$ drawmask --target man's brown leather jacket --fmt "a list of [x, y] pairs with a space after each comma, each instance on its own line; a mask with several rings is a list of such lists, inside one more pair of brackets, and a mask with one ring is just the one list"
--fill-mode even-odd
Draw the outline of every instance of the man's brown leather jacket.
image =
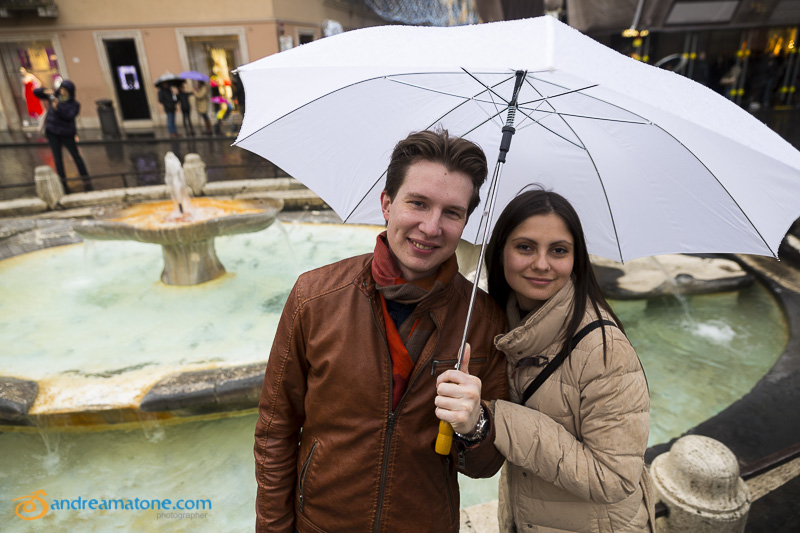
[[[279, 324], [267, 366], [255, 434], [257, 532], [384, 532], [459, 531], [459, 497], [456, 470], [472, 477], [490, 477], [498, 471], [504, 460], [494, 446], [494, 425], [483, 442], [469, 446], [455, 438], [451, 456], [443, 457], [433, 451], [439, 423], [434, 414], [437, 376], [455, 364], [469, 302], [471, 283], [458, 274], [444, 292], [419, 303], [411, 316], [429, 312], [436, 326], [412, 372], [406, 393], [392, 412], [392, 367], [381, 308], [371, 271], [372, 254], [347, 259], [302, 275], [291, 292]], [[481, 292], [475, 304], [468, 341], [473, 349], [468, 371], [482, 380], [482, 399], [508, 398], [505, 356], [494, 348], [493, 336], [505, 331], [506, 317], [487, 294]]]

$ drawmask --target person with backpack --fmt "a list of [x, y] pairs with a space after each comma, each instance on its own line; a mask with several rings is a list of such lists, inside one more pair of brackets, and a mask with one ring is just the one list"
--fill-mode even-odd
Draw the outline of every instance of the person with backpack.
[[486, 259], [489, 293], [506, 312], [510, 331], [495, 338], [495, 346], [507, 356], [510, 401], [498, 400], [489, 404], [496, 427], [494, 444], [506, 459], [500, 481], [498, 518], [501, 531], [654, 531], [654, 504], [644, 457], [649, 435], [650, 399], [643, 368], [623, 329], [622, 324], [602, 295], [590, 263], [580, 218], [567, 200], [554, 192], [535, 190], [524, 192], [511, 201], [499, 217], [487, 248]]

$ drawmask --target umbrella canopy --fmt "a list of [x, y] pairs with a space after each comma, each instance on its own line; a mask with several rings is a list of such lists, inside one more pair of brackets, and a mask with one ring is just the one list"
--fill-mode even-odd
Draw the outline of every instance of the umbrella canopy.
[[202, 81], [207, 83], [210, 79], [209, 76], [197, 71], [183, 71], [178, 77], [189, 80]]
[[[379, 199], [392, 147], [410, 132], [441, 126], [480, 144], [491, 161], [498, 152], [517, 71], [524, 71], [516, 115], [516, 131], [497, 192], [498, 209], [524, 189], [538, 184], [564, 195], [575, 207], [582, 220], [590, 252], [619, 261], [663, 253], [734, 252], [774, 255], [789, 226], [800, 214], [800, 154], [773, 131], [728, 100], [685, 77], [635, 61], [600, 44], [550, 17], [451, 28], [383, 27], [346, 32], [253, 62], [238, 69], [247, 93], [252, 93], [236, 145], [262, 155], [314, 190], [347, 222], [383, 223]], [[478, 242], [480, 217], [472, 215], [463, 238]], [[480, 194], [486, 203], [488, 184]]]
[[157, 88], [160, 84], [165, 82], [172, 85], [180, 85], [186, 80], [181, 77], [179, 77], [171, 73], [167, 72], [155, 80], [154, 84]]

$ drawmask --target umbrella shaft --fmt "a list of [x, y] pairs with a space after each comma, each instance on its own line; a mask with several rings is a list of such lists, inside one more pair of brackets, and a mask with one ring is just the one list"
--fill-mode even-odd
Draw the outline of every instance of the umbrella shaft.
[[[484, 210], [481, 221], [481, 225], [483, 225], [483, 232], [479, 257], [477, 266], [474, 275], [473, 285], [465, 324], [455, 369], [460, 370], [473, 310], [484, 259], [486, 247], [488, 240], [490, 223], [493, 218], [496, 194], [499, 184], [503, 164], [505, 161], [505, 152], [501, 152], [493, 173], [488, 201], [488, 211]], [[511, 134], [513, 135], [513, 127]]]
[[496, 197], [503, 165], [506, 161], [506, 155], [510, 148], [511, 141], [515, 131], [514, 124], [517, 105], [517, 97], [526, 73], [525, 71], [517, 71], [513, 97], [509, 105], [506, 125], [502, 129], [503, 134], [497, 160], [490, 185], [490, 193], [487, 201], [488, 209], [483, 212], [481, 222], [483, 232], [479, 257], [474, 276], [473, 287], [471, 295], [465, 324], [455, 369], [460, 370], [469, 329], [474, 304], [477, 293], [484, 260], [486, 246], [489, 239], [489, 232], [490, 224], [493, 219]]

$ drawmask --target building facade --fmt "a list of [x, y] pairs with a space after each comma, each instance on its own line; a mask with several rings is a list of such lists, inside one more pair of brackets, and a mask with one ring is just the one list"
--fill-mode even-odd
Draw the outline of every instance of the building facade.
[[329, 33], [386, 23], [360, 0], [169, 0], [0, 0], [0, 130], [35, 131], [40, 111], [31, 90], [39, 86], [52, 88], [62, 79], [71, 79], [77, 85], [77, 98], [83, 104], [78, 127], [97, 128], [100, 124], [95, 101], [111, 99], [119, 125], [126, 131], [149, 129], [166, 123], [153, 82], [164, 74], [193, 70], [209, 76], [212, 93], [232, 99], [231, 71], [238, 66], [285, 49], [318, 39]]

